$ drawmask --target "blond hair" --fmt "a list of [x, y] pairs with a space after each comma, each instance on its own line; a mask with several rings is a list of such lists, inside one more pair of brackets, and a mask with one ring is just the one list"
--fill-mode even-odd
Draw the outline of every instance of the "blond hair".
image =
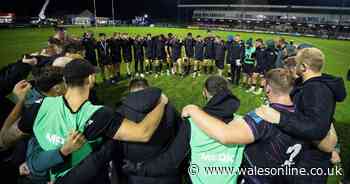
[[306, 64], [312, 71], [317, 72], [321, 72], [325, 62], [325, 56], [321, 50], [316, 48], [306, 48], [299, 51], [296, 57], [296, 61], [300, 64]]

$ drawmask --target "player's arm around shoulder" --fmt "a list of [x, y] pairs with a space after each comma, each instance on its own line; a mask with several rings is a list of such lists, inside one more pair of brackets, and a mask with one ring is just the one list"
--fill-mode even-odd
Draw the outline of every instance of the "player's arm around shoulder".
[[202, 110], [198, 107], [194, 105], [188, 105], [183, 109], [182, 114], [183, 117], [191, 117], [196, 125], [209, 136], [223, 144], [248, 144], [254, 142], [254, 136], [250, 128], [243, 118], [235, 118], [231, 123], [227, 124], [220, 120], [216, 118], [211, 116]]
[[118, 140], [134, 142], [148, 142], [157, 128], [161, 121], [165, 110], [165, 108], [168, 102], [168, 98], [163, 94], [160, 99], [159, 104], [144, 118], [142, 122], [138, 123], [133, 122], [127, 119], [124, 119], [120, 127], [114, 137], [114, 139]]

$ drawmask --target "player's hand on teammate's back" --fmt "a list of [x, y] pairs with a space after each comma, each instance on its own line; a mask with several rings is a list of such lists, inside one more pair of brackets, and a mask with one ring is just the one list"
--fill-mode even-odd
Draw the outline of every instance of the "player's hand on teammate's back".
[[30, 175], [30, 171], [26, 162], [22, 163], [19, 167], [19, 172], [20, 176], [26, 176]]
[[274, 109], [268, 106], [263, 105], [255, 110], [255, 113], [261, 118], [268, 122], [276, 124], [279, 124], [280, 120], [280, 113]]
[[63, 155], [66, 156], [67, 156], [72, 153], [80, 149], [86, 142], [86, 140], [83, 134], [76, 131], [74, 131], [70, 133], [65, 143], [60, 150]]
[[160, 103], [162, 103], [166, 105], [167, 103], [168, 105], [168, 101], [169, 101], [167, 96], [166, 95], [162, 93], [160, 100]]

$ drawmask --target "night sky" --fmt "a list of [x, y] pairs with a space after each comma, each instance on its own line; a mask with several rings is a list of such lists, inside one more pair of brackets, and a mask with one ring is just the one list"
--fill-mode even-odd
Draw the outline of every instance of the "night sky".
[[[129, 18], [147, 13], [154, 18], [176, 18], [176, 8], [177, 0], [115, 0], [116, 4], [116, 9], [118, 18]], [[334, 6], [345, 6], [350, 7], [350, 0], [181, 0], [181, 2], [194, 4], [195, 3], [208, 3], [212, 2], [219, 3], [238, 3], [244, 2], [250, 4], [284, 4], [307, 5]], [[19, 16], [37, 16], [45, 0], [1, 0], [0, 11], [5, 12], [14, 12]], [[86, 9], [93, 10], [93, 0], [51, 0], [47, 12], [48, 15], [75, 13], [76, 14]], [[97, 16], [111, 16], [111, 0], [96, 0], [97, 6]]]

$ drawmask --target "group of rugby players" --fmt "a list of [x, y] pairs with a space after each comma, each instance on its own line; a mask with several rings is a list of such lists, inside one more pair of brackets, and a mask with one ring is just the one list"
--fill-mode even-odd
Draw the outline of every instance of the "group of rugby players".
[[[204, 40], [199, 36], [194, 40], [190, 33], [184, 42], [170, 34], [168, 44], [163, 36], [152, 38], [150, 34], [144, 41], [138, 36], [134, 41], [125, 34], [108, 40], [103, 33], [96, 44], [88, 32], [83, 39], [85, 54], [72, 42], [78, 41], [65, 38], [63, 30], [58, 30], [55, 36], [49, 40], [49, 45], [38, 55], [28, 55], [17, 62], [0, 70], [0, 102], [5, 106], [1, 110], [0, 150], [2, 179], [6, 179], [7, 183], [40, 183], [75, 184], [116, 183], [141, 184], [221, 183], [276, 184], [286, 183], [297, 184], [326, 184], [328, 176], [335, 173], [328, 170], [339, 160], [337, 146], [338, 138], [334, 128], [336, 103], [343, 101], [347, 96], [342, 78], [321, 73], [326, 61], [321, 50], [300, 44], [294, 57], [280, 62], [278, 51], [290, 56], [293, 50], [288, 48], [284, 40], [279, 40], [277, 50], [273, 41], [266, 41], [266, 49], [262, 40], [258, 39], [254, 48], [252, 38], [243, 43], [238, 35], [229, 37], [226, 43], [211, 33]], [[235, 114], [240, 106], [240, 100], [232, 92], [226, 79], [219, 75], [212, 75], [206, 79], [202, 92], [207, 104], [202, 108], [195, 105], [184, 106], [181, 116], [160, 89], [150, 86], [142, 74], [142, 63], [145, 59], [146, 71], [161, 75], [163, 63], [169, 74], [186, 74], [193, 72], [192, 76], [200, 75], [199, 69], [210, 74], [214, 61], [220, 75], [226, 59], [226, 63], [231, 64], [231, 78], [242, 71], [246, 74], [246, 84], [257, 84], [257, 77], [263, 78], [261, 84], [268, 99], [270, 106], [262, 106], [243, 116]], [[91, 63], [103, 65], [104, 80], [113, 80], [120, 75], [120, 65], [121, 57], [129, 64], [134, 54], [135, 63], [141, 64], [141, 69], [136, 66], [135, 71], [139, 76], [130, 81], [128, 92], [114, 110], [101, 105], [94, 97], [94, 89], [96, 69]], [[7, 98], [12, 88], [17, 101], [14, 106]], [[185, 58], [181, 54], [181, 46], [185, 45]], [[151, 57], [147, 57], [149, 43], [151, 47]], [[33, 77], [33, 81], [27, 81], [29, 72]], [[238, 173], [239, 168], [246, 169], [246, 173]], [[231, 79], [237, 85], [240, 78]], [[64, 48], [60, 49], [61, 42], [66, 42]], [[344, 178], [344, 184], [349, 184], [348, 178]], [[116, 56], [116, 46], [120, 54]], [[97, 47], [98, 57], [94, 54]], [[127, 74], [132, 75], [129, 67]], [[261, 59], [267, 62], [261, 65]]]
[[[215, 35], [209, 31], [205, 38], [198, 34], [195, 38], [190, 32], [184, 39], [170, 33], [166, 37], [164, 34], [153, 36], [149, 34], [145, 37], [138, 35], [133, 37], [125, 33], [114, 33], [112, 37], [107, 38], [105, 33], [100, 33], [98, 41], [94, 41], [93, 33], [89, 32], [85, 33], [83, 39], [83, 43], [86, 49], [86, 59], [90, 61], [95, 65], [100, 64], [102, 71], [104, 80], [114, 83], [120, 79], [120, 66], [123, 60], [126, 64], [126, 72], [128, 76], [132, 76], [130, 65], [134, 60], [134, 75], [137, 77], [143, 77], [147, 74], [153, 73], [156, 78], [163, 74], [170, 75], [178, 74], [184, 76], [191, 74], [193, 78], [201, 75], [201, 73], [212, 74], [217, 70], [218, 74], [222, 76], [226, 65], [230, 67], [228, 74], [229, 79], [234, 84], [238, 85], [240, 83], [242, 72], [244, 77], [242, 82], [244, 87], [246, 87], [248, 92], [254, 92], [254, 94], [261, 94], [263, 90], [263, 77], [266, 72], [272, 68], [281, 67], [283, 59], [294, 54], [296, 49], [292, 42], [288, 43], [282, 38], [277, 41], [269, 40], [265, 42], [261, 39], [257, 39], [254, 46], [252, 37], [246, 41], [241, 40], [240, 35], [230, 35], [225, 42], [221, 37]], [[98, 63], [96, 59], [95, 49], [90, 48], [96, 48], [98, 55]]]

